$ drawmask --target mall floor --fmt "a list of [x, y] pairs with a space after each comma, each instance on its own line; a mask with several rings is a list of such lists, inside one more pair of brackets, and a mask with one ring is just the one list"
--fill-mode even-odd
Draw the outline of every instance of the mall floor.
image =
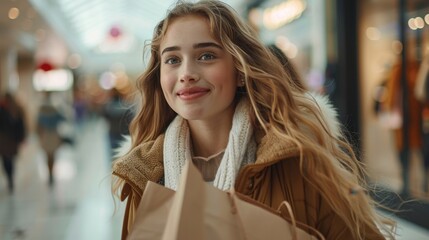
[[[4, 173], [0, 170], [0, 239], [5, 240], [58, 240], [62, 239], [101, 240], [120, 239], [123, 205], [119, 202], [113, 200], [110, 190], [110, 161], [107, 138], [107, 124], [103, 119], [95, 118], [84, 123], [75, 131], [76, 137], [73, 145], [64, 144], [57, 152], [55, 170], [56, 181], [53, 187], [48, 186], [47, 172], [43, 152], [39, 149], [36, 136], [29, 135], [16, 163], [16, 184], [14, 194], [8, 194]], [[429, 239], [429, 229], [425, 229], [409, 222], [397, 218], [399, 229], [399, 239], [409, 239], [418, 240]]]

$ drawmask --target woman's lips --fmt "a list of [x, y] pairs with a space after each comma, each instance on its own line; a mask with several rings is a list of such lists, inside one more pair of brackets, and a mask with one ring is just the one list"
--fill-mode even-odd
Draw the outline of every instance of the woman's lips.
[[197, 87], [190, 87], [192, 88], [187, 88], [179, 90], [177, 93], [178, 97], [184, 100], [192, 100], [200, 97], [203, 96], [209, 92], [209, 89], [205, 88]]

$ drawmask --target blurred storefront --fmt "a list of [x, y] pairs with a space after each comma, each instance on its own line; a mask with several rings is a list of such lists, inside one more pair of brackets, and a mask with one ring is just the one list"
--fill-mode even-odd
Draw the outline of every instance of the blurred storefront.
[[384, 1], [375, 1], [368, 0], [360, 2], [359, 27], [359, 57], [361, 98], [362, 120], [362, 137], [363, 147], [372, 177], [386, 187], [400, 193], [410, 194], [414, 197], [428, 198], [428, 166], [424, 167], [424, 137], [427, 132], [424, 128], [425, 115], [424, 104], [422, 99], [416, 96], [416, 92], [423, 90], [423, 85], [417, 85], [418, 79], [423, 77], [424, 65], [429, 52], [429, 2], [416, 0]]
[[[267, 45], [274, 44], [281, 48], [295, 65], [309, 89], [329, 95], [339, 114], [339, 119], [344, 125], [350, 140], [359, 151], [361, 160], [366, 164], [371, 182], [387, 191], [395, 192], [406, 198], [410, 197], [425, 200], [429, 200], [429, 158], [423, 151], [429, 151], [428, 141], [429, 115], [428, 103], [423, 103], [421, 97], [415, 96], [416, 92], [423, 92], [424, 85], [416, 79], [429, 78], [421, 72], [429, 70], [429, 1], [421, 0], [327, 0], [323, 1], [311, 0], [267, 0], [265, 1], [250, 1], [247, 17], [249, 21], [258, 31], [262, 39]], [[410, 211], [418, 218], [417, 212], [424, 212], [428, 210], [414, 208]], [[407, 69], [402, 73], [401, 68]]]
[[[427, 217], [429, 206], [429, 168], [428, 143], [429, 104], [421, 94], [426, 91], [423, 83], [428, 81], [429, 51], [429, 2], [424, 0], [400, 0], [396, 1], [380, 0], [366, 0], [359, 2], [358, 28], [360, 89], [362, 151], [372, 182], [377, 183], [377, 187], [385, 190], [387, 194], [383, 194], [375, 197], [393, 209], [401, 209], [396, 214], [428, 229]], [[415, 199], [418, 204], [402, 201], [405, 199]]]
[[248, 13], [248, 20], [258, 31], [262, 40], [268, 45], [273, 44], [282, 49], [295, 66], [309, 90], [328, 95], [339, 112], [340, 121], [345, 123], [349, 139], [359, 150], [360, 146], [359, 134], [360, 130], [360, 120], [358, 77], [358, 73], [357, 10], [358, 1], [327, 0], [323, 1], [315, 0], [289, 0], [285, 1], [275, 0], [267, 0], [265, 1], [250, 1]]
[[[328, 94], [339, 111], [341, 120], [348, 129], [352, 141], [362, 152], [362, 158], [369, 163], [372, 175], [393, 189], [400, 190], [402, 183], [398, 182], [400, 166], [388, 169], [370, 161], [381, 163], [380, 159], [390, 159], [392, 165], [399, 165], [393, 135], [387, 125], [396, 123], [385, 123], [386, 119], [385, 115], [379, 114], [383, 107], [382, 101], [387, 79], [392, 72], [393, 66], [401, 63], [402, 54], [405, 53], [409, 67], [419, 68], [425, 54], [429, 53], [429, 2], [418, 0], [400, 0], [396, 1], [384, 0], [349, 1], [335, 0], [318, 1], [314, 0], [267, 0], [265, 1], [250, 1], [247, 16], [248, 20], [258, 31], [262, 40], [268, 45], [275, 44], [286, 54], [295, 65], [310, 90]], [[414, 94], [414, 89], [407, 89], [408, 96]], [[400, 17], [404, 17], [403, 31], [400, 22]], [[376, 172], [378, 168], [389, 173]], [[385, 180], [379, 179], [384, 175], [388, 176]], [[401, 32], [404, 31], [404, 36], [401, 40]], [[403, 110], [410, 109], [409, 105]]]
[[258, 4], [252, 4], [248, 12], [248, 16], [249, 23], [257, 29], [261, 38], [267, 45], [274, 44], [283, 51], [286, 55], [294, 64], [308, 87], [315, 91], [323, 91], [323, 77], [327, 60], [327, 55], [325, 17], [325, 2], [316, 0], [291, 0], [285, 1], [269, 0], [267, 1], [254, 1]]

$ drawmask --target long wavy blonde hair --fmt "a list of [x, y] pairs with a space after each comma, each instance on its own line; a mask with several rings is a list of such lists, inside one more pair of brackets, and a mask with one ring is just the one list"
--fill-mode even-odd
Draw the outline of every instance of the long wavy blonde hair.
[[[176, 115], [166, 102], [160, 84], [160, 44], [171, 22], [175, 19], [189, 15], [203, 16], [208, 20], [210, 31], [233, 57], [236, 70], [245, 81], [245, 91], [238, 96], [248, 98], [252, 108], [251, 112], [255, 129], [270, 131], [286, 141], [292, 141], [300, 150], [300, 169], [306, 180], [316, 187], [332, 208], [348, 226], [355, 239], [363, 239], [365, 235], [363, 226], [369, 226], [374, 231], [378, 231], [377, 224], [386, 236], [393, 239], [393, 223], [378, 215], [374, 208], [375, 204], [366, 193], [367, 188], [364, 169], [356, 158], [351, 147], [344, 138], [335, 136], [331, 133], [319, 107], [311, 97], [293, 85], [290, 73], [284, 69], [278, 60], [262, 43], [257, 37], [256, 33], [247, 25], [239, 17], [229, 6], [221, 2], [209, 0], [194, 3], [178, 2], [168, 13], [165, 19], [156, 26], [152, 41], [146, 45], [150, 50], [150, 57], [145, 71], [139, 78], [137, 82], [137, 89], [140, 94], [139, 109], [130, 126], [130, 130], [133, 148], [144, 142], [154, 140], [163, 133]], [[359, 192], [351, 195], [350, 190]]]

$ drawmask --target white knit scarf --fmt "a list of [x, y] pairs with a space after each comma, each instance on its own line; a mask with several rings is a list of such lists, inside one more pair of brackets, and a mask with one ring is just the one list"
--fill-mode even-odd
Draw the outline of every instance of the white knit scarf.
[[[234, 185], [235, 179], [240, 167], [246, 164], [255, 162], [256, 144], [253, 138], [253, 129], [250, 121], [249, 108], [249, 103], [244, 99], [238, 103], [234, 115], [232, 125], [227, 146], [223, 157], [213, 182], [214, 186], [222, 190], [230, 190]], [[163, 150], [164, 154], [164, 166], [165, 186], [173, 190], [177, 190], [182, 169], [186, 161], [192, 161], [191, 150], [191, 144], [190, 133], [187, 121], [178, 115], [170, 124], [166, 131]]]

